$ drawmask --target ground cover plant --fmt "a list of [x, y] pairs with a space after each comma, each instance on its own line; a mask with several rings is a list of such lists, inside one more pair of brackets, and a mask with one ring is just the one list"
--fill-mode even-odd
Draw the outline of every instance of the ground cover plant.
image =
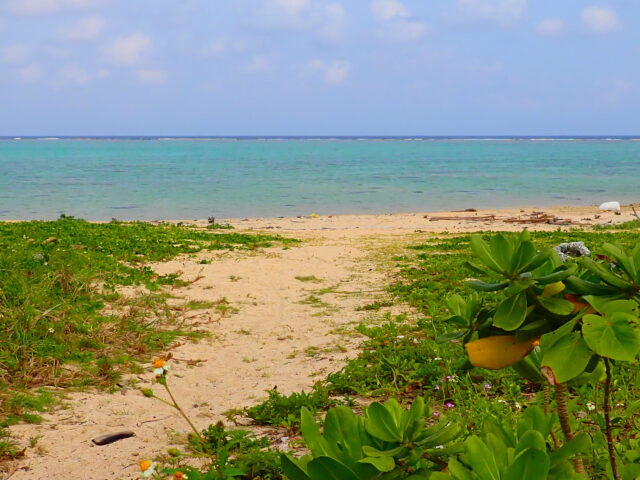
[[[275, 236], [201, 230], [182, 226], [116, 222], [96, 224], [63, 215], [58, 221], [0, 223], [0, 406], [0, 429], [19, 420], [39, 422], [39, 414], [55, 399], [45, 387], [113, 386], [122, 372], [137, 369], [137, 360], [169, 346], [176, 337], [198, 334], [184, 327], [175, 311], [166, 306], [167, 293], [160, 286], [181, 286], [185, 283], [175, 275], [159, 276], [148, 266], [148, 262], [168, 260], [180, 254], [195, 254], [202, 251], [224, 249], [255, 249], [276, 243], [286, 245], [292, 241]], [[6, 438], [5, 432], [0, 430], [0, 456], [14, 456], [18, 453]], [[139, 295], [123, 296], [118, 291], [123, 286], [146, 287]]]
[[[589, 478], [635, 480], [640, 474], [638, 377], [637, 314], [638, 273], [640, 266], [640, 236], [632, 224], [615, 230], [548, 232], [517, 236], [489, 233], [476, 237], [447, 235], [410, 248], [415, 252], [397, 256], [398, 281], [389, 288], [397, 302], [406, 302], [420, 313], [416, 316], [383, 314], [376, 325], [359, 325], [358, 331], [367, 336], [360, 355], [305, 394], [283, 396], [273, 391], [265, 403], [247, 410], [264, 412], [258, 422], [291, 427], [298, 400], [313, 399], [316, 391], [328, 392], [331, 398], [353, 406], [360, 420], [352, 422], [348, 406], [327, 407], [324, 431], [313, 426], [313, 418], [323, 418], [317, 404], [309, 400], [309, 410], [303, 406], [301, 433], [311, 455], [301, 460], [282, 459], [287, 478], [327, 478], [540, 479]], [[392, 428], [393, 420], [376, 419], [374, 426], [365, 406], [373, 400], [395, 398], [406, 407], [393, 407], [398, 419], [419, 399], [426, 398], [426, 425], [433, 425], [443, 418], [461, 430], [462, 438], [445, 451], [445, 458], [413, 468], [403, 457], [409, 444], [348, 449], [349, 439], [372, 435], [361, 423], [368, 420], [370, 428]], [[592, 251], [593, 260], [560, 261], [546, 248], [568, 241], [584, 241]], [[580, 335], [589, 351], [587, 361], [574, 362], [573, 351], [553, 345], [567, 335], [574, 341]], [[477, 254], [497, 244], [496, 253], [507, 252], [500, 262], [517, 265], [510, 272]], [[344, 416], [344, 430], [332, 432], [333, 417]], [[523, 298], [528, 302], [524, 309], [512, 297]], [[548, 366], [547, 377], [541, 374], [542, 366]], [[517, 337], [514, 349], [509, 337]], [[484, 292], [474, 294], [472, 287]]]

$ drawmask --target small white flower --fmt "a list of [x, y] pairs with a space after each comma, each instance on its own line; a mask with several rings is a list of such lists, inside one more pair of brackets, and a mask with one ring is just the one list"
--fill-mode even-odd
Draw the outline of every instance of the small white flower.
[[514, 405], [517, 409], [521, 409], [521, 405], [517, 402], [515, 402]]
[[434, 357], [433, 360], [436, 361], [440, 361], [443, 359], [440, 357]]
[[399, 335], [395, 338], [399, 339], [403, 339], [406, 337], [403, 335]]
[[51, 334], [55, 333], [54, 327], [53, 329], [52, 327], [48, 329], [48, 332]]
[[595, 410], [596, 406], [592, 402], [588, 402], [587, 401], [586, 406], [589, 411], [591, 411]]

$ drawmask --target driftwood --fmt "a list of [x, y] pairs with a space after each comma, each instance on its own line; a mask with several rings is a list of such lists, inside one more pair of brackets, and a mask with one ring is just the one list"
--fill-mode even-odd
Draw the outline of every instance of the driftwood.
[[114, 433], [102, 435], [92, 439], [93, 443], [100, 446], [110, 444], [117, 441], [135, 436], [135, 433], [131, 431], [122, 431]]
[[447, 216], [433, 217], [429, 217], [429, 221], [453, 220], [456, 221], [470, 221], [474, 222], [479, 221], [491, 221], [496, 219], [496, 215], [487, 215], [485, 216]]
[[531, 214], [518, 217], [512, 217], [502, 220], [506, 223], [535, 224], [565, 225], [571, 224], [575, 223], [570, 219], [565, 219], [552, 215], [548, 214], [544, 212], [532, 212]]

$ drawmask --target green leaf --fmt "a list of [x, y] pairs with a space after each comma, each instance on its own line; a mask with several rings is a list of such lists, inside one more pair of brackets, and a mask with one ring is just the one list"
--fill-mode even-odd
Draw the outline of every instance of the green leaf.
[[392, 449], [382, 451], [368, 445], [362, 446], [362, 451], [366, 457], [383, 457], [385, 456], [392, 457], [401, 453], [406, 447], [402, 445]]
[[587, 257], [582, 257], [582, 264], [589, 270], [597, 275], [606, 283], [621, 290], [625, 290], [630, 288], [632, 284], [618, 276], [606, 267]]
[[353, 413], [352, 409], [345, 406], [338, 406], [328, 410], [324, 423], [324, 437], [331, 445], [338, 444], [341, 448], [334, 450], [340, 455], [335, 455], [341, 460], [349, 459], [352, 463], [362, 458], [362, 444], [361, 440], [364, 433], [363, 419], [357, 416]]
[[311, 480], [304, 470], [300, 467], [295, 459], [293, 459], [287, 455], [282, 454], [280, 458], [282, 468], [286, 476], [291, 480]]
[[541, 450], [546, 450], [545, 438], [543, 436], [540, 431], [534, 430], [528, 430], [521, 436], [516, 447], [514, 454], [517, 456], [522, 452], [528, 449]]
[[454, 423], [448, 423], [444, 421], [427, 429], [423, 438], [417, 442], [421, 447], [433, 447], [447, 444], [459, 436], [461, 431], [460, 426]]
[[531, 263], [536, 254], [535, 247], [531, 241], [523, 241], [519, 246], [514, 254], [511, 259], [511, 263], [510, 268], [512, 272], [518, 272]]
[[440, 335], [435, 338], [436, 343], [445, 343], [455, 339], [457, 339], [462, 337], [468, 332], [464, 331], [459, 331], [455, 332], [448, 332], [444, 334]]
[[515, 330], [522, 325], [526, 317], [527, 311], [527, 306], [526, 293], [522, 292], [517, 295], [504, 299], [498, 306], [493, 321], [494, 325], [507, 331]]
[[546, 480], [550, 465], [550, 461], [549, 457], [545, 451], [538, 449], [530, 448], [523, 451], [508, 468], [505, 473], [503, 480]]
[[536, 255], [528, 264], [523, 267], [523, 270], [530, 271], [534, 270], [538, 268], [544, 264], [553, 254], [553, 250], [549, 248], [546, 248]]
[[608, 243], [603, 244], [603, 250], [614, 260], [617, 265], [621, 266], [624, 271], [634, 280], [638, 278], [638, 265], [635, 264], [634, 258], [632, 255], [628, 255], [622, 247]]
[[585, 296], [584, 299], [597, 311], [605, 315], [609, 315], [614, 313], [621, 312], [632, 314], [636, 312], [638, 305], [635, 301], [631, 300], [612, 299], [593, 296]]
[[555, 330], [546, 334], [542, 335], [540, 339], [540, 348], [544, 351], [548, 350], [559, 340], [572, 332], [579, 319], [583, 316], [579, 314], [574, 317]]
[[[542, 362], [542, 366], [546, 366], [553, 371], [555, 378], [558, 383], [563, 383], [576, 377], [584, 371], [592, 355], [592, 354], [579, 332], [573, 332], [563, 336], [553, 343], [550, 348], [544, 349], [541, 339], [541, 347], [543, 355]], [[543, 335], [543, 338], [547, 335]]]
[[633, 315], [622, 312], [617, 312], [604, 317], [597, 315], [586, 315], [583, 320], [582, 332], [587, 345], [599, 355], [616, 360], [625, 361], [629, 362], [634, 360], [640, 352], [640, 338], [637, 331], [632, 326], [632, 322], [637, 322], [638, 318]]
[[549, 274], [543, 276], [535, 277], [536, 282], [541, 285], [544, 285], [564, 280], [572, 275], [576, 272], [578, 267], [577, 264], [571, 264], [566, 267]]
[[472, 235], [470, 238], [470, 245], [473, 252], [478, 258], [482, 263], [492, 270], [498, 273], [502, 273], [503, 271], [502, 267], [498, 263], [494, 257], [493, 257], [488, 244], [478, 235]]
[[505, 236], [501, 234], [498, 234], [491, 237], [490, 242], [491, 255], [500, 266], [503, 272], [511, 274], [513, 271], [511, 267], [512, 261], [512, 257], [514, 252], [512, 242]]
[[321, 434], [318, 425], [317, 425], [313, 416], [308, 409], [303, 407], [301, 410], [301, 429], [303, 437], [307, 446], [312, 452], [315, 458], [322, 455], [331, 455], [335, 453], [326, 440]]
[[370, 435], [386, 442], [400, 442], [403, 440], [401, 431], [399, 429], [394, 417], [390, 411], [381, 404], [377, 402], [375, 402], [369, 406], [366, 412], [367, 417], [365, 421], [365, 426], [366, 430]]
[[498, 283], [487, 283], [477, 279], [473, 279], [466, 282], [468, 286], [474, 289], [479, 291], [490, 292], [501, 290], [509, 286], [509, 282], [506, 281]]
[[538, 296], [537, 299], [543, 308], [554, 314], [564, 316], [569, 315], [573, 312], [574, 306], [572, 303], [564, 299], [555, 297], [550, 297]]
[[[554, 418], [553, 413], [545, 414], [543, 409], [538, 406], [529, 406], [523, 413], [517, 424], [518, 435], [523, 439], [526, 434], [527, 430], [538, 431], [544, 441], [548, 437], [553, 426]], [[520, 448], [520, 442], [517, 447]]]
[[514, 370], [525, 378], [533, 382], [540, 383], [544, 381], [545, 379], [541, 373], [538, 366], [530, 358], [531, 354], [519, 362], [511, 366]]
[[381, 456], [379, 457], [367, 457], [360, 460], [359, 459], [359, 463], [363, 463], [370, 464], [375, 467], [378, 471], [383, 472], [389, 472], [394, 469], [396, 465], [393, 457], [389, 456]]
[[467, 449], [467, 454], [471, 468], [480, 480], [500, 480], [500, 473], [493, 454], [480, 438], [473, 436], [468, 438], [465, 442]]
[[579, 295], [595, 295], [599, 296], [614, 295], [620, 292], [619, 290], [613, 287], [592, 282], [572, 275], [573, 276], [568, 277], [563, 281], [568, 289]]
[[600, 357], [594, 355], [593, 359], [594, 358], [598, 360], [596, 367], [590, 372], [586, 371], [573, 379], [569, 382], [572, 386], [576, 386], [588, 384], [595, 384], [599, 382], [604, 379], [605, 375], [605, 368], [602, 362], [600, 362]]
[[307, 466], [308, 472], [312, 480], [359, 480], [355, 473], [347, 467], [333, 458], [325, 456], [320, 456], [311, 461]]
[[456, 459], [452, 458], [448, 464], [448, 469], [451, 474], [455, 480], [477, 480], [477, 477], [474, 476], [472, 472]]
[[591, 448], [591, 439], [586, 432], [580, 432], [571, 440], [566, 442], [561, 448], [555, 451], [551, 452], [551, 467], [554, 468], [564, 461], [568, 460], [577, 453], [584, 452]]

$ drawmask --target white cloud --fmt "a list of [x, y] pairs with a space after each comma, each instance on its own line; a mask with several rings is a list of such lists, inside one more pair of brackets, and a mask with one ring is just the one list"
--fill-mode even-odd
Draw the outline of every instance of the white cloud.
[[351, 66], [350, 62], [343, 60], [337, 60], [330, 63], [326, 68], [324, 72], [324, 80], [326, 84], [334, 85], [344, 83], [347, 79], [349, 75], [351, 70]]
[[378, 36], [384, 39], [399, 42], [412, 42], [418, 40], [427, 33], [428, 29], [425, 23], [414, 18], [406, 6], [398, 0], [371, 0], [370, 4], [371, 12], [381, 25], [381, 27], [378, 32]]
[[101, 17], [97, 16], [92, 16], [81, 19], [70, 27], [62, 30], [60, 32], [61, 37], [67, 40], [72, 41], [86, 42], [87, 41], [95, 40], [100, 37], [104, 30], [107, 22]]
[[306, 30], [315, 34], [324, 40], [331, 42], [339, 41], [342, 37], [347, 24], [348, 16], [344, 7], [338, 2], [327, 3], [314, 0], [267, 0], [262, 7], [253, 12], [250, 21], [254, 26], [265, 29], [288, 30]]
[[136, 33], [126, 36], [117, 38], [110, 42], [105, 48], [104, 53], [109, 61], [116, 65], [125, 66], [135, 66], [143, 63], [145, 55], [148, 53], [152, 46], [152, 39], [148, 36], [142, 33]]
[[27, 60], [30, 56], [32, 52], [32, 47], [28, 45], [20, 44], [5, 46], [0, 52], [0, 61], [4, 63], [14, 64], [23, 62]]
[[506, 27], [514, 24], [521, 18], [527, 6], [527, 0], [457, 0], [457, 8], [460, 19], [465, 22], [478, 23], [488, 23], [495, 24]]
[[581, 12], [581, 19], [583, 24], [588, 31], [595, 33], [609, 33], [617, 30], [621, 28], [621, 23], [615, 10], [608, 8], [594, 6], [585, 8]]
[[310, 0], [273, 0], [272, 4], [281, 9], [286, 14], [292, 16], [296, 16], [302, 13], [306, 9], [310, 6]]
[[536, 27], [536, 31], [541, 35], [546, 36], [552, 36], [560, 34], [564, 29], [564, 24], [563, 20], [550, 18], [550, 19], [541, 20]]
[[212, 40], [201, 49], [200, 55], [211, 58], [220, 58], [240, 53], [247, 50], [248, 47], [247, 42], [241, 39], [231, 39], [217, 38], [219, 39]]
[[379, 31], [379, 35], [384, 38], [399, 42], [411, 42], [416, 41], [423, 37], [427, 33], [428, 29], [427, 26], [422, 22], [414, 20], [400, 20], [398, 21], [392, 22], [385, 26]]
[[67, 11], [78, 11], [89, 10], [98, 7], [102, 4], [102, 0], [9, 0], [7, 6], [8, 10], [14, 13], [30, 15], [49, 14]]
[[227, 41], [220, 39], [211, 41], [208, 45], [207, 44], [201, 53], [205, 56], [215, 58], [220, 57], [226, 54], [229, 50], [229, 45]]
[[248, 62], [243, 65], [242, 70], [247, 73], [259, 73], [267, 71], [271, 68], [271, 63], [268, 57], [263, 55], [254, 55]]
[[167, 78], [167, 73], [163, 71], [159, 70], [149, 69], [144, 69], [136, 71], [136, 75], [139, 81], [145, 84], [162, 84], [166, 82]]
[[29, 83], [34, 82], [38, 80], [43, 77], [43, 72], [40, 66], [36, 64], [31, 64], [16, 69], [16, 73], [19, 79], [25, 83]]
[[331, 3], [323, 7], [324, 11], [318, 23], [319, 32], [322, 37], [330, 41], [337, 41], [341, 39], [347, 24], [348, 16], [344, 7], [338, 3]]
[[84, 86], [90, 83], [93, 77], [87, 70], [77, 66], [65, 66], [60, 69], [54, 79], [53, 84], [58, 87], [73, 86]]
[[410, 16], [409, 12], [405, 5], [397, 0], [372, 0], [370, 6], [372, 12], [375, 18], [381, 21], [389, 20], [400, 17], [406, 17]]
[[336, 85], [344, 83], [348, 78], [350, 74], [352, 66], [351, 63], [345, 60], [333, 60], [329, 62], [320, 59], [316, 59], [308, 62], [302, 72], [306, 74], [320, 75], [325, 84], [332, 85]]

